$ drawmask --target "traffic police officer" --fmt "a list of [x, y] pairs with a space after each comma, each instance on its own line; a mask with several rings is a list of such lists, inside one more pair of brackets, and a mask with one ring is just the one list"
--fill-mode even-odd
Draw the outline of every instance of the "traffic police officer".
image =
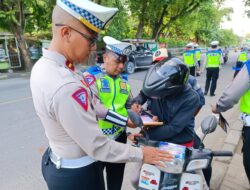
[[106, 161], [119, 163], [124, 162], [138, 162], [143, 161], [147, 163], [157, 164], [159, 160], [167, 160], [170, 158], [169, 154], [151, 147], [138, 148], [125, 144], [118, 143], [103, 135], [101, 130], [97, 127], [96, 112], [104, 108], [99, 101], [84, 82], [82, 76], [77, 74], [73, 63], [82, 63], [86, 61], [91, 51], [96, 49], [95, 43], [99, 32], [114, 15], [118, 9], [100, 6], [90, 1], [68, 0], [57, 0], [57, 4], [53, 11], [52, 24], [53, 37], [49, 49], [43, 49], [43, 56], [37, 61], [32, 70], [30, 83], [34, 106], [37, 113], [43, 125], [50, 147], [44, 154], [42, 160], [42, 172], [47, 185], [50, 190], [105, 190], [102, 171], [99, 164], [96, 160]]
[[238, 74], [227, 89], [224, 92], [217, 102], [216, 106], [212, 106], [212, 111], [215, 113], [224, 112], [228, 110], [234, 106], [240, 99], [240, 106], [241, 118], [243, 122], [243, 128], [242, 132], [243, 142], [243, 146], [242, 150], [243, 154], [243, 161], [244, 167], [249, 181], [250, 183], [250, 153], [249, 155], [250, 149], [250, 60], [248, 60], [244, 65], [240, 72]]
[[195, 56], [198, 66], [197, 76], [199, 76], [200, 75], [198, 71], [200, 71], [201, 65], [201, 61], [200, 63], [201, 57], [201, 51], [198, 47], [200, 46], [197, 44], [194, 45]]
[[[111, 116], [120, 114], [123, 118], [128, 116], [127, 108], [130, 108], [132, 100], [131, 88], [127, 81], [127, 77], [120, 74], [123, 70], [125, 62], [127, 61], [127, 57], [134, 49], [135, 51], [135, 46], [129, 43], [122, 42], [106, 35], [103, 39], [106, 44], [106, 52], [103, 56], [104, 63], [103, 64], [103, 69], [97, 66], [90, 67], [87, 71], [90, 74], [95, 77], [95, 81], [98, 93], [100, 99], [107, 109], [109, 109], [108, 113], [112, 113]], [[106, 168], [107, 186], [109, 190], [120, 190], [122, 185], [125, 163], [115, 163], [101, 162], [103, 169]], [[112, 122], [116, 120], [99, 119], [99, 126], [104, 134], [110, 138], [122, 143], [126, 143], [127, 140], [125, 127]], [[93, 85], [90, 87], [94, 90]], [[111, 118], [106, 116], [103, 118]]]
[[[206, 77], [205, 91], [204, 94], [207, 95], [210, 87], [210, 96], [215, 96], [214, 92], [215, 92], [219, 75], [219, 71], [221, 62], [221, 51], [218, 50], [217, 47], [219, 43], [218, 41], [212, 41], [211, 44], [211, 48], [206, 54], [207, 58], [206, 59], [206, 68], [207, 72]], [[211, 84], [211, 89], [210, 86], [210, 82]], [[211, 82], [212, 79], [212, 84]]]
[[192, 43], [188, 43], [186, 46], [186, 48], [183, 54], [183, 61], [188, 67], [190, 71], [190, 75], [195, 76], [195, 64], [196, 66], [195, 51], [193, 49], [194, 44]]
[[234, 77], [234, 79], [242, 67], [244, 62], [246, 62], [249, 58], [250, 60], [250, 48], [246, 49], [248, 48], [241, 48], [241, 51], [239, 55], [237, 60], [236, 65], [237, 66], [233, 67], [233, 70], [235, 70]]

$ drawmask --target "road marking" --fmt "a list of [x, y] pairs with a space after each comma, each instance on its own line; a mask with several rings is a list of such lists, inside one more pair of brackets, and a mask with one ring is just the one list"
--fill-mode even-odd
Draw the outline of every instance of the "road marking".
[[0, 102], [0, 105], [3, 105], [15, 103], [25, 101], [29, 99], [33, 99], [32, 98], [31, 96], [27, 97], [17, 99], [4, 102]]

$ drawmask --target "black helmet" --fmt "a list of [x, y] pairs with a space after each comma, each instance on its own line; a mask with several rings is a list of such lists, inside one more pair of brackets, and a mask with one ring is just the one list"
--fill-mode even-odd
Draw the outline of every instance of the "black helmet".
[[189, 74], [189, 70], [187, 66], [180, 60], [177, 58], [173, 58], [167, 61], [166, 60], [166, 59], [163, 60], [151, 67], [146, 75], [143, 86], [143, 91], [146, 96], [153, 98], [162, 98], [162, 97], [175, 95], [181, 92], [184, 88], [188, 80]]

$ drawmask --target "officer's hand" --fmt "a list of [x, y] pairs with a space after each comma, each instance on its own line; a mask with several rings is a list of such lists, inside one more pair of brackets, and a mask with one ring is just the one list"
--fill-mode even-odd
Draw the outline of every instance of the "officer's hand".
[[158, 165], [162, 166], [162, 162], [160, 161], [171, 161], [173, 159], [173, 155], [170, 152], [156, 149], [155, 147], [149, 147], [145, 146], [147, 147], [142, 147], [143, 155], [143, 162], [145, 163]]
[[133, 133], [135, 134], [130, 134], [127, 138], [134, 143], [136, 143], [135, 138], [136, 137], [140, 137], [144, 136], [140, 133]]
[[131, 128], [136, 128], [136, 125], [129, 119], [128, 118], [127, 126]]
[[143, 126], [143, 122], [140, 116], [140, 115], [133, 111], [132, 110], [128, 110], [128, 117], [129, 115], [128, 125], [129, 127], [129, 120], [131, 120], [136, 127], [142, 127]]
[[217, 105], [211, 105], [212, 112], [216, 114], [220, 113], [218, 111], [217, 113], [216, 106]]
[[139, 104], [135, 102], [135, 104], [134, 102], [131, 106], [131, 110], [139, 114], [141, 112], [142, 106]]

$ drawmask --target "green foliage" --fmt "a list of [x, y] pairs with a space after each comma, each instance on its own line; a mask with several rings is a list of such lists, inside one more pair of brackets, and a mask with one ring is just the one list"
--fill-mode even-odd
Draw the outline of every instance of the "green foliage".
[[220, 43], [221, 46], [225, 46], [238, 45], [240, 40], [240, 38], [236, 35], [234, 34], [232, 30], [221, 29], [219, 32], [219, 36], [218, 40], [222, 43]]
[[26, 0], [25, 10], [26, 16], [26, 25], [25, 30], [26, 32], [35, 34], [37, 32], [46, 31], [51, 30], [51, 16], [53, 8], [56, 3], [56, 0]]
[[[250, 7], [250, 0], [244, 0], [245, 5], [246, 7]], [[250, 18], [250, 10], [249, 9], [245, 11], [246, 15]]]
[[56, 0], [21, 0], [17, 1], [9, 0], [3, 0], [0, 4], [0, 22], [1, 28], [8, 31], [12, 31], [14, 27], [20, 26], [21, 27], [23, 32], [33, 33], [41, 31], [45, 31], [50, 30], [51, 26], [51, 15], [53, 7], [55, 4]]
[[187, 43], [188, 42], [177, 38], [176, 39], [170, 38], [165, 38], [159, 37], [158, 42], [162, 43], [166, 43], [168, 48], [184, 47]]
[[250, 0], [244, 0], [245, 4], [245, 6], [250, 6]]
[[[199, 43], [209, 44], [210, 40], [219, 40], [221, 44], [234, 43], [238, 43], [238, 37], [233, 34], [232, 31], [224, 30], [219, 29], [222, 19], [230, 19], [230, 14], [233, 9], [223, 8], [219, 6], [226, 0], [140, 0], [96, 0], [94, 1], [103, 4], [101, 5], [112, 7], [118, 7], [119, 11], [111, 23], [107, 26], [105, 31], [101, 32], [101, 36], [109, 35], [121, 40], [125, 38], [134, 38], [138, 37], [149, 39], [153, 36], [160, 41], [166, 42], [169, 47], [182, 46], [191, 41], [196, 41]], [[17, 4], [17, 0], [1, 0], [0, 3], [0, 31], [13, 31], [13, 28], [19, 26], [23, 29], [19, 31], [29, 36], [35, 36], [36, 38], [47, 39], [51, 39], [51, 12], [57, 0], [18, 0], [18, 1], [22, 2], [25, 22], [22, 22], [19, 17], [20, 13]], [[245, 0], [246, 6], [250, 6], [250, 0]]]
[[[184, 17], [181, 17], [174, 22], [168, 30], [163, 32], [168, 33], [168, 37], [176, 39], [176, 38], [181, 39], [184, 41], [193, 41], [207, 45], [213, 40], [219, 40], [221, 44], [225, 44], [224, 40], [229, 40], [228, 42], [236, 43], [235, 40], [237, 41], [235, 35], [231, 32], [227, 32], [227, 30], [225, 35], [225, 30], [221, 31], [220, 27], [220, 23], [221, 23], [223, 19], [230, 19], [230, 14], [233, 10], [230, 8], [219, 8], [213, 1], [209, 0], [201, 4], [198, 9], [194, 11], [190, 14]], [[221, 37], [226, 35], [228, 37]]]
[[116, 7], [120, 10], [118, 12], [113, 19], [111, 23], [108, 24], [105, 31], [101, 32], [101, 33], [102, 36], [107, 35], [115, 37], [113, 38], [121, 39], [129, 37], [130, 31], [131, 31], [128, 22], [129, 24], [129, 16], [128, 11], [125, 6], [126, 6], [126, 1], [124, 0], [119, 0], [121, 1], [115, 0], [104, 0], [106, 1], [101, 1], [101, 4], [105, 6], [112, 7]]

